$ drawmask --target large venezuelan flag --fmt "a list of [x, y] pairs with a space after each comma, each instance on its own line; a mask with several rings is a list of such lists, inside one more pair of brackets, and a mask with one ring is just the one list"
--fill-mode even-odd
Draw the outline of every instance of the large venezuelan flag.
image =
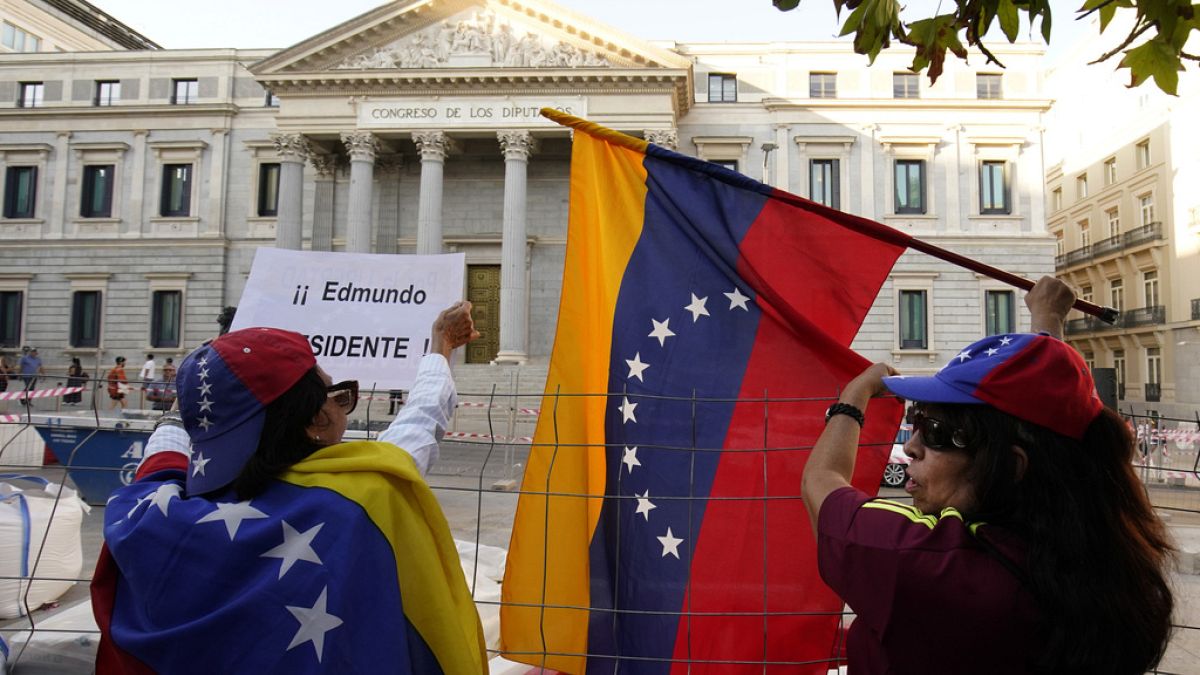
[[[502, 648], [508, 658], [572, 673], [762, 672], [765, 661], [771, 672], [822, 672], [835, 649], [840, 602], [817, 577], [813, 536], [798, 490], [803, 465], [837, 389], [869, 364], [848, 347], [908, 237], [873, 222], [828, 209], [716, 166], [554, 111], [542, 112], [575, 130], [571, 176], [570, 220], [559, 321], [541, 415], [523, 482], [503, 586]], [[877, 487], [902, 410], [893, 399], [872, 405], [853, 483], [868, 492]]]

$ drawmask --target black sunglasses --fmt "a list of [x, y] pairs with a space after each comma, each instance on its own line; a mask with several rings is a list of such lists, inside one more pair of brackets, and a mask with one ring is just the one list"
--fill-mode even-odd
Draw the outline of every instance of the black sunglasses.
[[933, 449], [963, 449], [967, 447], [967, 435], [964, 430], [951, 427], [945, 422], [927, 416], [921, 411], [915, 408], [910, 408], [906, 414], [906, 422], [912, 426], [914, 434], [919, 433], [923, 444], [927, 447]]
[[333, 399], [336, 405], [342, 408], [347, 415], [353, 412], [357, 405], [359, 390], [359, 383], [355, 380], [346, 380], [327, 387], [327, 396]]

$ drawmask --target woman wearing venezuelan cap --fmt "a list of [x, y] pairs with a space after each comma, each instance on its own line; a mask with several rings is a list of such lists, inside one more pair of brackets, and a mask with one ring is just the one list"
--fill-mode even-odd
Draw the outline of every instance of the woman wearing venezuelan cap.
[[430, 354], [423, 357], [408, 402], [378, 440], [344, 441], [348, 417], [358, 402], [358, 382], [334, 382], [317, 363], [305, 336], [276, 328], [251, 328], [230, 332], [195, 350], [180, 364], [176, 378], [182, 427], [162, 423], [150, 438], [133, 483], [115, 491], [105, 510], [104, 545], [93, 581], [93, 606], [102, 636], [96, 664], [98, 673], [480, 673], [487, 669], [482, 630], [445, 517], [425, 480], [456, 402], [448, 361], [452, 350], [476, 338], [468, 302], [444, 310], [433, 326]]
[[[1169, 638], [1173, 600], [1165, 571], [1172, 555], [1167, 535], [1132, 467], [1134, 444], [1128, 426], [1098, 399], [1090, 372], [1077, 352], [1061, 341], [1063, 321], [1075, 298], [1065, 283], [1046, 277], [1026, 297], [1036, 334], [995, 335], [966, 347], [933, 377], [905, 377], [885, 364], [874, 364], [848, 385], [831, 411], [803, 475], [802, 493], [815, 530], [821, 576], [856, 614], [846, 642], [850, 673], [1142, 673], [1158, 664]], [[890, 392], [912, 403], [908, 416], [914, 432], [904, 449], [911, 460], [906, 488], [913, 504], [873, 498], [849, 486], [861, 424], [871, 397]]]

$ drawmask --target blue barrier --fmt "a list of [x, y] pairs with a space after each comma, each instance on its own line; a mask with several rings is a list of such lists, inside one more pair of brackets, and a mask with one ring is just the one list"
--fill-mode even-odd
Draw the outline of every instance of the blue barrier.
[[114, 490], [131, 482], [150, 434], [150, 424], [133, 424], [125, 420], [101, 420], [100, 428], [91, 420], [76, 418], [47, 418], [44, 423], [35, 423], [35, 427], [57, 460], [64, 466], [85, 502], [94, 505], [103, 505]]

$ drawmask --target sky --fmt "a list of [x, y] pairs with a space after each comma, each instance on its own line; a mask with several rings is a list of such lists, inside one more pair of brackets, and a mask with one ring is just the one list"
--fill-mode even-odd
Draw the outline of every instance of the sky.
[[[93, 4], [167, 48], [285, 48], [383, 4], [380, 0], [207, 0], [200, 2], [184, 2], [180, 0], [90, 0]], [[798, 10], [784, 13], [774, 9], [770, 0], [551, 0], [567, 8], [586, 15], [636, 37], [650, 40], [759, 42], [833, 39], [840, 24], [833, 10], [832, 0], [804, 0]], [[1054, 47], [1059, 48], [1077, 33], [1077, 23], [1069, 20], [1075, 5], [1063, 0], [1052, 0], [1056, 11]], [[905, 3], [906, 11], [932, 16], [939, 4], [933, 0], [911, 0]]]

